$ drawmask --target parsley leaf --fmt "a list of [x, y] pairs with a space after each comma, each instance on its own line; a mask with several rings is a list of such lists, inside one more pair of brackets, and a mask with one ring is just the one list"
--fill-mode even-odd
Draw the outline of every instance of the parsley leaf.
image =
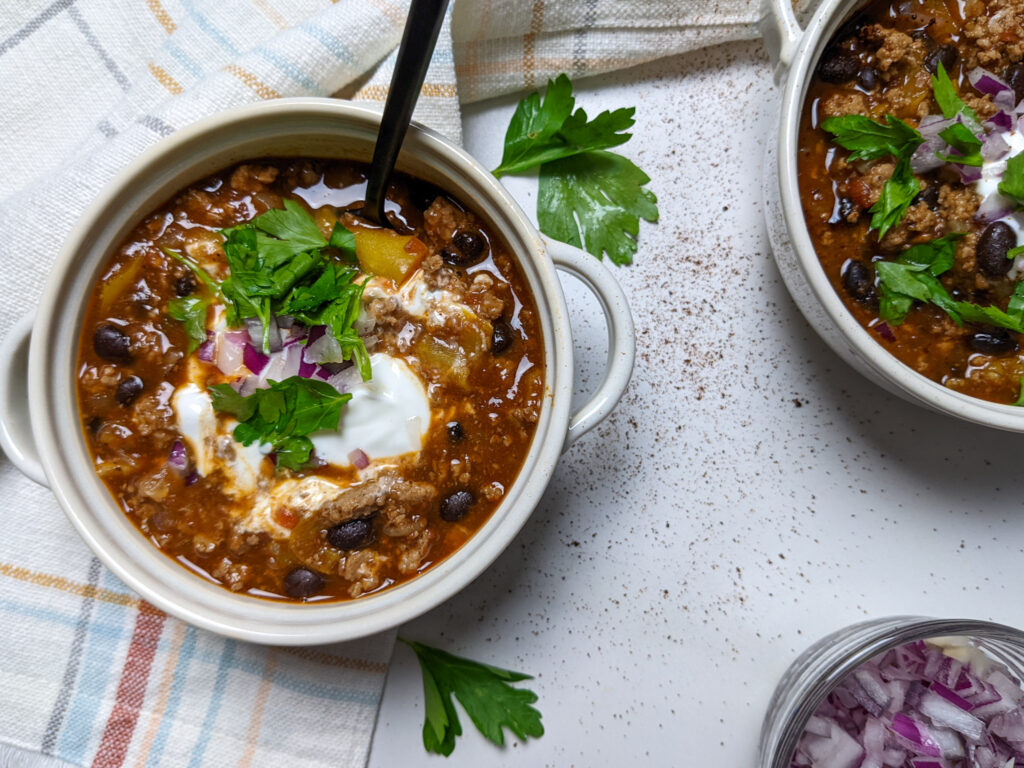
[[1011, 156], [1007, 162], [1007, 166], [998, 187], [999, 193], [1014, 200], [1019, 205], [1024, 205], [1024, 152]]
[[955, 242], [964, 234], [955, 232], [942, 238], [906, 249], [895, 262], [878, 261], [875, 265], [880, 291], [879, 318], [896, 326], [905, 320], [914, 300], [934, 304], [944, 311], [958, 325], [968, 322], [992, 325], [1024, 333], [1024, 281], [1018, 282], [1004, 312], [996, 306], [982, 306], [970, 302], [954, 300], [938, 280], [939, 276], [952, 267], [955, 254]]
[[502, 163], [493, 171], [496, 176], [521, 172], [540, 166], [539, 191], [537, 209], [539, 228], [547, 235], [584, 249], [601, 259], [606, 252], [615, 264], [630, 264], [635, 251], [640, 218], [653, 222], [658, 219], [657, 197], [644, 187], [651, 180], [632, 161], [606, 150], [624, 143], [632, 136], [626, 131], [634, 125], [635, 108], [625, 108], [603, 112], [590, 121], [582, 108], [572, 111], [575, 104], [570, 78], [562, 74], [548, 84], [543, 101], [539, 93], [530, 94], [517, 105], [506, 134]]
[[935, 100], [945, 118], [953, 118], [958, 114], [962, 114], [976, 125], [978, 124], [978, 118], [976, 113], [962, 101], [943, 64], [939, 61], [936, 73], [932, 77], [932, 84]]
[[657, 197], [643, 186], [651, 180], [642, 170], [625, 157], [605, 151], [594, 151], [545, 164], [540, 171], [537, 211], [540, 230], [561, 241], [580, 247], [599, 257], [606, 251], [613, 263], [621, 265], [630, 264], [637, 247], [636, 237], [640, 218], [653, 222], [658, 219]]
[[256, 391], [245, 397], [241, 396], [228, 384], [213, 385], [209, 388], [214, 409], [234, 416], [239, 422], [233, 433], [234, 439], [246, 446], [258, 441], [272, 445], [277, 453], [277, 466], [297, 470], [309, 462], [313, 446], [307, 435], [322, 430], [337, 430], [341, 416], [341, 407], [353, 397], [350, 393], [341, 393], [324, 381], [293, 376], [280, 382], [268, 380], [269, 388]]
[[920, 191], [920, 181], [913, 176], [908, 155], [899, 159], [891, 177], [885, 182], [879, 199], [868, 211], [873, 215], [869, 228], [878, 230], [878, 239], [881, 240], [891, 228], [900, 222], [913, 200]]
[[1009, 249], [1007, 253], [1007, 259], [1014, 259], [1019, 256], [1024, 254], [1024, 245]]
[[192, 295], [173, 299], [167, 305], [168, 315], [182, 323], [189, 339], [188, 354], [192, 354], [207, 338], [206, 323], [209, 301], [199, 296]]
[[423, 743], [427, 751], [448, 756], [454, 751], [456, 737], [463, 733], [452, 698], [454, 694], [479, 731], [499, 747], [504, 745], [504, 728], [509, 728], [519, 739], [538, 738], [544, 733], [540, 712], [531, 706], [538, 698], [531, 690], [513, 688], [509, 683], [531, 679], [528, 675], [491, 666], [453, 655], [441, 650], [399, 637], [398, 639], [414, 651], [420, 664], [423, 676], [425, 700], [425, 720], [423, 730]]
[[939, 135], [947, 144], [959, 153], [955, 155], [944, 154], [937, 151], [937, 156], [944, 161], [964, 165], [979, 167], [984, 163], [980, 153], [982, 142], [964, 123], [955, 123], [941, 131]]
[[558, 144], [555, 135], [572, 112], [575, 100], [572, 94], [572, 85], [569, 77], [562, 73], [553, 81], [549, 80], [543, 102], [538, 92], [534, 92], [521, 101], [515, 111], [506, 132], [504, 150], [501, 164], [492, 172], [497, 176], [532, 167], [538, 163], [533, 160], [552, 144]]
[[923, 141], [922, 135], [915, 129], [903, 121], [889, 114], [885, 114], [886, 124], [878, 123], [865, 116], [853, 114], [828, 118], [822, 124], [822, 128], [833, 135], [834, 141], [844, 148], [850, 150], [850, 160], [873, 160], [888, 156], [909, 157]]

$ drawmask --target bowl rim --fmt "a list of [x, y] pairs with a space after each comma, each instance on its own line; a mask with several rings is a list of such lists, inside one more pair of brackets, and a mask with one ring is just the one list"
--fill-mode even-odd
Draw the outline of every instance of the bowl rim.
[[[379, 111], [333, 99], [302, 97], [257, 103], [216, 113], [163, 138], [129, 163], [98, 195], [70, 232], [45, 284], [32, 333], [29, 358], [29, 406], [34, 435], [49, 483], [66, 515], [86, 543], [126, 585], [161, 610], [194, 625], [238, 640], [279, 645], [308, 645], [356, 639], [397, 626], [433, 608], [468, 585], [505, 550], [533, 512], [547, 486], [565, 442], [573, 384], [573, 351], [566, 304], [552, 261], [539, 234], [503, 186], [469, 154], [434, 131], [413, 122], [401, 157], [462, 174], [446, 190], [463, 200], [471, 187], [484, 198], [472, 201], [510, 245], [535, 298], [544, 341], [546, 386], [544, 403], [529, 452], [516, 479], [493, 514], [469, 540], [448, 557], [405, 582], [355, 600], [306, 604], [278, 602], [235, 593], [201, 579], [151, 544], [120, 509], [91, 467], [81, 462], [85, 443], [80, 426], [71, 440], [60, 433], [58, 416], [79, 410], [75, 388], [65, 391], [77, 355], [80, 321], [56, 342], [60, 318], [75, 312], [80, 320], [90, 293], [80, 293], [78, 304], [65, 308], [65, 296], [75, 293], [75, 282], [94, 284], [94, 275], [120, 242], [115, 236], [103, 240], [104, 217], [134, 191], [137, 198], [158, 183], [146, 174], [166, 167], [185, 174], [213, 155], [196, 154], [198, 142], [213, 142], [231, 131], [301, 122], [323, 132], [316, 120], [337, 125], [338, 137], [377, 132]], [[134, 224], [149, 211], [143, 203], [122, 216]], [[93, 275], [83, 278], [91, 264]]]
[[[782, 98], [779, 121], [779, 147], [776, 170], [783, 214], [798, 267], [818, 304], [864, 365], [897, 389], [899, 394], [933, 409], [977, 424], [1015, 432], [1024, 432], [1024, 409], [1012, 405], [990, 402], [949, 389], [918, 372], [886, 350], [851, 314], [826, 276], [809, 235], [800, 199], [797, 163], [799, 126], [810, 78], [815, 64], [831, 36], [854, 10], [866, 5], [864, 0], [826, 0], [818, 8], [804, 30], [788, 72]], [[801, 297], [794, 297], [799, 305]]]

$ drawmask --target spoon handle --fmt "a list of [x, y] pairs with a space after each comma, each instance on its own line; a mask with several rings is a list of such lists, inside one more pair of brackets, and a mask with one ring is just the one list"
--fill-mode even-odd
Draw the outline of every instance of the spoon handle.
[[367, 182], [364, 215], [374, 220], [378, 225], [389, 226], [385, 213], [385, 194], [430, 62], [443, 19], [448, 0], [412, 0], [397, 57]]

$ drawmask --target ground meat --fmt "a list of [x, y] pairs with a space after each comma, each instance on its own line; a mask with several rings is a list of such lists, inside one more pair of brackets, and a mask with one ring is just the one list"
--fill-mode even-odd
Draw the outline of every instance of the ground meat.
[[973, 187], [966, 187], [958, 183], [944, 184], [940, 187], [939, 198], [939, 213], [947, 224], [946, 232], [960, 231], [965, 233], [973, 227], [973, 218], [980, 204], [979, 196]]
[[481, 272], [475, 275], [469, 289], [469, 297], [480, 315], [489, 320], [494, 320], [502, 316], [505, 306], [505, 302], [501, 294], [508, 291], [508, 286], [504, 284], [498, 284], [490, 274]]
[[922, 201], [910, 207], [901, 222], [890, 230], [879, 244], [885, 250], [892, 251], [901, 250], [903, 246], [929, 241], [945, 234], [945, 224], [943, 218], [926, 203]]
[[422, 511], [424, 506], [436, 497], [437, 491], [433, 486], [423, 483], [404, 481], [394, 475], [386, 474], [360, 484], [347, 488], [321, 506], [316, 513], [327, 522], [333, 524], [371, 516], [379, 512], [387, 524], [397, 522], [404, 516], [409, 516]]
[[133, 406], [133, 419], [138, 433], [142, 435], [152, 435], [161, 430], [173, 430], [175, 423], [175, 415], [165, 396], [160, 392], [155, 392], [147, 395], [140, 396]]
[[919, 62], [927, 52], [922, 42], [915, 40], [905, 33], [877, 24], [865, 26], [861, 32], [861, 38], [864, 42], [878, 46], [875, 56], [874, 65], [876, 69], [883, 73], [887, 72], [899, 63]]
[[428, 530], [424, 530], [415, 534], [407, 543], [407, 547], [400, 556], [397, 569], [404, 574], [409, 574], [417, 571], [429, 552], [435, 537], [434, 533]]
[[240, 189], [247, 190], [265, 185], [272, 184], [277, 178], [280, 170], [276, 167], [245, 164], [237, 167], [232, 174], [229, 182], [231, 186]]
[[981, 66], [999, 74], [1005, 67], [1024, 59], [1024, 0], [989, 0], [985, 12], [968, 19], [963, 30], [964, 38], [974, 44], [969, 46], [966, 62], [968, 68]]
[[355, 598], [378, 587], [381, 582], [381, 570], [384, 562], [371, 549], [363, 549], [352, 553], [346, 557], [340, 574], [347, 580], [352, 582], [348, 592], [350, 597]]
[[861, 114], [867, 111], [867, 103], [863, 94], [859, 92], [844, 93], [832, 94], [824, 99], [820, 107], [822, 118], [824, 119], [852, 114]]

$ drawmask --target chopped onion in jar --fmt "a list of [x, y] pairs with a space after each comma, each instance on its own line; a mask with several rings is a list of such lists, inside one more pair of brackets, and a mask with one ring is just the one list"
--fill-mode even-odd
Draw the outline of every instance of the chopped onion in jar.
[[861, 665], [830, 692], [807, 723], [790, 763], [791, 768], [1011, 768], [1018, 763], [1024, 768], [1024, 690], [1008, 668], [984, 654], [980, 648], [960, 640], [945, 638], [906, 644], [889, 651]]

